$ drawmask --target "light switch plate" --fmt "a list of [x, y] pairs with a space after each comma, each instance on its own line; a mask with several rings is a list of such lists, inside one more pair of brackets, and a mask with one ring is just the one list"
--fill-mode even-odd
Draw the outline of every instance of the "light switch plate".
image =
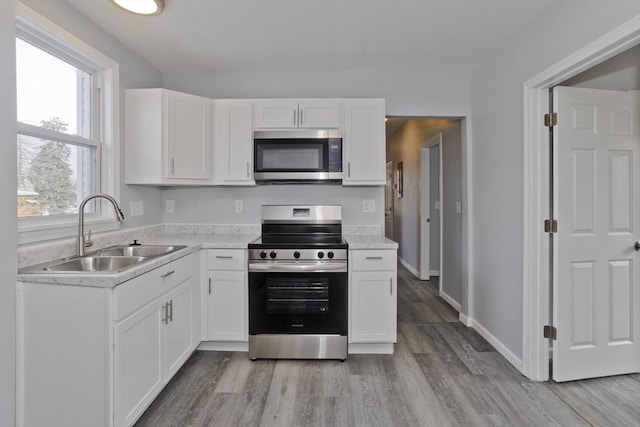
[[166, 200], [165, 205], [165, 209], [167, 213], [174, 213], [174, 200]]
[[243, 200], [235, 200], [235, 211], [236, 213], [240, 213], [243, 212]]
[[375, 200], [363, 200], [362, 203], [362, 212], [365, 213], [375, 213]]
[[131, 216], [133, 217], [138, 216], [142, 216], [144, 212], [143, 207], [143, 202], [141, 201], [134, 201], [136, 202], [131, 202], [130, 211], [131, 209]]

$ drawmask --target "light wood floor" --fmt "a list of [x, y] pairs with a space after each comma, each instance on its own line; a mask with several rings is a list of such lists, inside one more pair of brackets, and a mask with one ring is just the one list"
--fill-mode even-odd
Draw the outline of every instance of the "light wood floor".
[[472, 329], [457, 322], [457, 313], [438, 297], [436, 280], [421, 282], [399, 266], [398, 295], [398, 341], [394, 355], [350, 355], [347, 361], [250, 361], [246, 353], [196, 351], [135, 426], [450, 426], [640, 426], [640, 374], [572, 382], [564, 384], [533, 382], [524, 377]]

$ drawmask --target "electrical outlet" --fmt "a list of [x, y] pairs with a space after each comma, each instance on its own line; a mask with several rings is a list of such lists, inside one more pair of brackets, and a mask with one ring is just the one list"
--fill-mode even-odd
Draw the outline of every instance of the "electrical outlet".
[[362, 203], [362, 212], [365, 213], [375, 213], [375, 200], [363, 200]]
[[134, 201], [136, 202], [131, 202], [130, 211], [131, 209], [131, 216], [133, 217], [138, 216], [142, 216], [144, 212], [143, 207], [143, 202], [141, 201]]
[[235, 200], [235, 211], [236, 213], [240, 213], [243, 212], [243, 200]]
[[174, 200], [166, 200], [165, 205], [166, 214], [167, 213], [174, 213]]

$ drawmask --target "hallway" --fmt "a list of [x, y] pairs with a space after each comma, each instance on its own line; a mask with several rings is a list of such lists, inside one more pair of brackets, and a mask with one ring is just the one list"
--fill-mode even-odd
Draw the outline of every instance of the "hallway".
[[136, 426], [385, 426], [456, 426], [485, 425], [524, 426], [640, 426], [640, 374], [559, 384], [532, 382], [524, 377], [472, 329], [466, 328], [457, 321], [457, 313], [438, 296], [436, 282], [421, 282], [399, 265], [398, 276], [398, 341], [394, 355], [350, 355], [346, 362], [332, 361], [249, 360], [246, 353], [196, 351], [138, 422]]

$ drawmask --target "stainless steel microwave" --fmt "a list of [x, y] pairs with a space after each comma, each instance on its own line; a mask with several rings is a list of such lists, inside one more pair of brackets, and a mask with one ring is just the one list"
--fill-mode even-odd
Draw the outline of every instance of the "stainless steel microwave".
[[289, 131], [254, 131], [254, 179], [260, 183], [315, 182], [340, 183], [343, 177], [342, 142], [342, 133], [338, 130], [293, 130]]

